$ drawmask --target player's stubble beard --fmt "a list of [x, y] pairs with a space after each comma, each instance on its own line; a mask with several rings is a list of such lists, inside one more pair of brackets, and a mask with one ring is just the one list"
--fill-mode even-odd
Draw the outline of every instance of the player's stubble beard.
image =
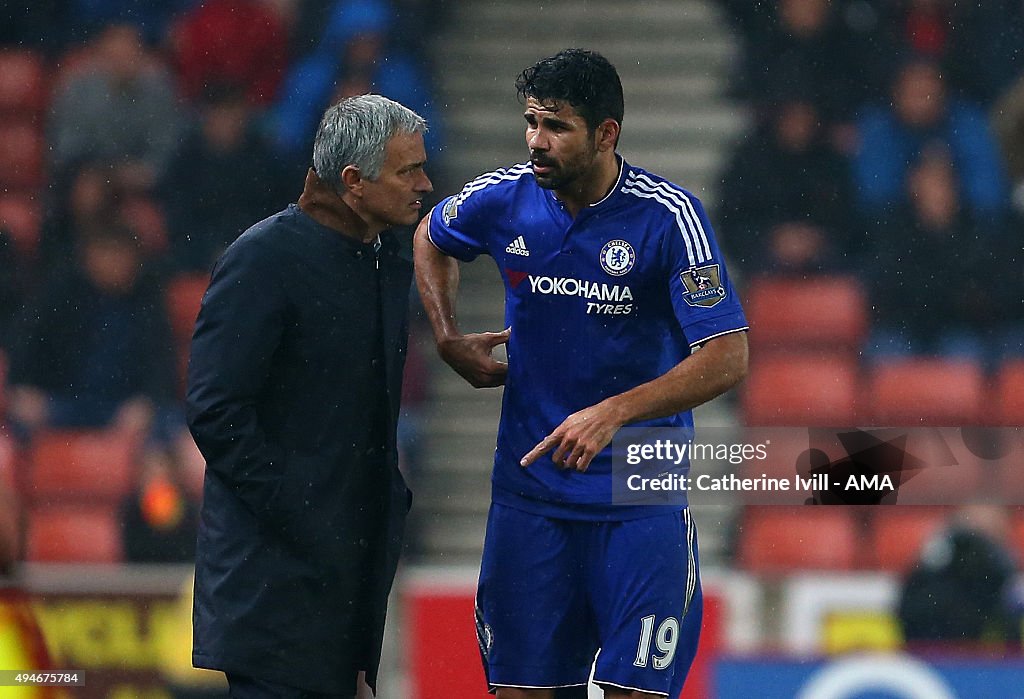
[[531, 153], [531, 162], [536, 165], [549, 166], [553, 168], [549, 173], [541, 175], [534, 173], [537, 184], [542, 188], [555, 191], [563, 191], [570, 188], [576, 182], [590, 174], [593, 170], [598, 151], [590, 136], [587, 141], [585, 150], [576, 157], [561, 164], [557, 160], [549, 158], [543, 153]]

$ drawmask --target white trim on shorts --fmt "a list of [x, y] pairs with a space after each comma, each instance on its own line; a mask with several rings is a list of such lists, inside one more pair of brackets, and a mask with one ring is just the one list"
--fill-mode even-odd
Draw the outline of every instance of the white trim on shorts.
[[622, 685], [613, 682], [600, 680], [595, 677], [592, 682], [598, 686], [605, 685], [626, 690], [642, 692], [650, 694], [656, 694], [656, 695], [668, 697], [668, 693], [663, 691], [640, 688]]

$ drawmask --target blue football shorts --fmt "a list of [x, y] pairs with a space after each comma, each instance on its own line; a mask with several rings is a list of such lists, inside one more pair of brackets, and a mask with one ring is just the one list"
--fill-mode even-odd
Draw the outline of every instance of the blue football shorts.
[[596, 521], [555, 519], [492, 503], [489, 513], [476, 602], [477, 634], [490, 691], [498, 687], [547, 688], [586, 686], [593, 665], [596, 684], [677, 697], [696, 653], [702, 617], [702, 603], [695, 528], [688, 510], [623, 521]]

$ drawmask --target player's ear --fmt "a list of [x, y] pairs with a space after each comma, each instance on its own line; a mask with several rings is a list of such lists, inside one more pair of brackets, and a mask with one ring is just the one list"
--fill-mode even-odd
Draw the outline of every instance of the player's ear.
[[363, 180], [358, 166], [349, 164], [341, 171], [341, 180], [347, 190], [357, 196], [361, 196]]
[[598, 127], [596, 131], [596, 147], [600, 151], [614, 150], [618, 141], [621, 127], [619, 123], [613, 119], [607, 117]]

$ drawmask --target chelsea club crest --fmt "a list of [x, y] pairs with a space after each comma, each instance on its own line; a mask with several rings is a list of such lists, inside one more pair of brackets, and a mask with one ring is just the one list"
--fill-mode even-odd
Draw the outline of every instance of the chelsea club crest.
[[626, 241], [618, 239], [607, 242], [602, 248], [600, 254], [600, 263], [603, 270], [611, 276], [622, 276], [631, 270], [635, 262], [635, 253], [631, 245]]

